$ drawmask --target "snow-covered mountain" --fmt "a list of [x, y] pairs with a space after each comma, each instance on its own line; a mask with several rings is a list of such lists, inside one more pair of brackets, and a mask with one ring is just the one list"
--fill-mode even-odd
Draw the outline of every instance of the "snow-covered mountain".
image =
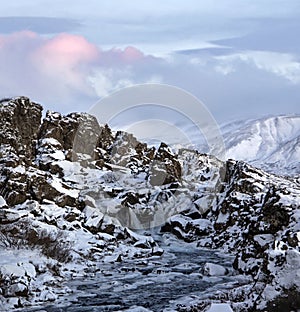
[[222, 127], [222, 131], [227, 151], [227, 158], [246, 161], [254, 165], [270, 172], [277, 173], [283, 175], [300, 175], [300, 114], [293, 116], [286, 116], [268, 117], [261, 119], [239, 122], [228, 124]]
[[[74, 113], [64, 116], [56, 112], [47, 112], [42, 120], [42, 106], [24, 97], [3, 101], [0, 105], [0, 233], [0, 311], [7, 311], [14, 308], [24, 308], [27, 312], [30, 305], [43, 305], [48, 302], [63, 300], [71, 290], [63, 283], [76, 278], [85, 279], [112, 275], [112, 280], [101, 287], [112, 292], [137, 290], [140, 297], [143, 288], [153, 302], [159, 301], [151, 296], [152, 284], [163, 280], [162, 272], [168, 272], [167, 264], [173, 261], [175, 254], [162, 262], [170, 246], [185, 242], [184, 249], [193, 250], [188, 263], [181, 263], [166, 280], [168, 296], [174, 283], [179, 283], [188, 278], [194, 286], [196, 278], [212, 288], [195, 292], [179, 303], [172, 297], [173, 307], [169, 297], [160, 297], [159, 310], [186, 311], [207, 311], [213, 301], [229, 311], [274, 311], [274, 305], [287, 311], [300, 308], [300, 184], [297, 178], [276, 176], [241, 161], [232, 160], [222, 161], [212, 156], [188, 149], [181, 149], [174, 153], [165, 142], [155, 148], [137, 140], [133, 135], [120, 131], [114, 132], [106, 125], [99, 125], [95, 117], [85, 113]], [[216, 248], [233, 256], [234, 260], [230, 269], [209, 261]], [[134, 310], [132, 300], [126, 301], [118, 297], [118, 306], [109, 310], [146, 311], [143, 305]], [[209, 260], [204, 260], [200, 269], [193, 257], [206, 248]], [[151, 279], [146, 286], [139, 281], [132, 285], [133, 274], [137, 280], [148, 274]], [[130, 274], [121, 288], [119, 272]], [[223, 282], [222, 290], [212, 287], [216, 281]], [[291, 137], [296, 131], [293, 127], [285, 135]], [[151, 309], [151, 302], [146, 307]]]
[[[300, 115], [293, 115], [289, 116], [276, 116], [257, 119], [234, 121], [226, 124], [220, 125], [220, 137], [223, 137], [225, 148], [225, 160], [230, 158], [245, 161], [255, 166], [263, 169], [271, 173], [294, 176], [300, 174]], [[144, 142], [154, 146], [159, 146], [159, 142], [163, 141], [167, 141], [171, 147], [177, 150], [181, 147], [192, 148], [196, 149], [204, 153], [211, 153], [211, 152], [201, 131], [191, 123], [186, 120], [174, 120], [172, 125], [159, 127], [152, 123], [152, 129], [145, 121], [138, 126], [129, 128]], [[149, 127], [148, 132], [142, 129]], [[162, 127], [165, 131], [159, 131]]]

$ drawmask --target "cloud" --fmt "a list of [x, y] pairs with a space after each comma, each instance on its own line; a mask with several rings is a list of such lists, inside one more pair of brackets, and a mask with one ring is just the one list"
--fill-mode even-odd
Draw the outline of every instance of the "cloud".
[[[299, 34], [300, 28], [300, 23], [299, 16], [293, 17], [284, 16], [280, 18], [252, 18], [244, 20], [244, 23], [254, 26], [246, 35], [214, 41], [213, 43], [232, 47], [236, 50], [243, 50], [270, 51], [282, 53], [300, 53], [300, 42], [297, 38], [297, 34]], [[294, 13], [299, 12], [299, 9]]]
[[53, 17], [39, 16], [33, 17], [35, 16], [7, 16], [3, 17], [0, 17], [0, 25], [1, 33], [11, 33], [25, 30], [35, 32], [41, 34], [51, 34], [64, 32], [68, 32], [80, 29], [81, 23], [74, 19]]
[[219, 121], [237, 118], [254, 117], [271, 113], [294, 113], [299, 112], [299, 103], [300, 99], [299, 86], [300, 69], [296, 57], [286, 54], [262, 51], [236, 51], [232, 49], [222, 49], [215, 53], [209, 49], [186, 51], [171, 54], [170, 58], [160, 58], [147, 55], [135, 46], [127, 46], [104, 49], [92, 43], [83, 36], [68, 34], [60, 34], [49, 37], [42, 36], [34, 32], [24, 31], [6, 35], [0, 35], [0, 93], [2, 97], [21, 95], [26, 95], [43, 104], [49, 109], [57, 110], [65, 113], [72, 111], [87, 111], [98, 99], [120, 88], [147, 82], [160, 82], [180, 87], [195, 95], [208, 106], [208, 108]]
[[217, 57], [216, 58], [220, 63], [214, 68], [219, 72], [225, 75], [227, 75], [235, 71], [238, 63], [243, 62], [256, 67], [260, 70], [266, 71], [274, 74], [285, 79], [294, 84], [300, 84], [300, 62], [293, 55], [285, 53], [280, 53], [264, 51], [243, 51], [245, 52], [235, 54]]
[[121, 88], [128, 87], [134, 85], [134, 82], [129, 78], [123, 78], [126, 77], [130, 77], [131, 75], [130, 71], [122, 71], [115, 69], [114, 70], [110, 68], [111, 69], [101, 69], [103, 70], [98, 69], [93, 72], [93, 74], [88, 77], [88, 81], [90, 82], [98, 97], [102, 98], [106, 96], [113, 91]]
[[96, 63], [100, 56], [100, 52], [97, 47], [90, 43], [84, 38], [80, 36], [67, 34], [61, 34], [49, 39], [43, 40], [42, 44], [30, 55], [30, 60], [34, 65], [36, 70], [42, 78], [53, 82], [58, 81], [60, 86], [69, 87], [71, 92], [73, 88], [87, 94], [91, 91], [86, 83], [85, 77], [89, 74], [93, 65]]
[[67, 111], [74, 107], [74, 103], [78, 103], [78, 98], [93, 102], [98, 96], [103, 96], [116, 87], [123, 87], [133, 83], [130, 77], [132, 67], [136, 65], [141, 66], [149, 61], [153, 60], [134, 47], [128, 46], [123, 49], [117, 48], [104, 50], [89, 42], [82, 36], [63, 33], [49, 38], [30, 31], [24, 31], [6, 35], [0, 35], [0, 64], [1, 68], [0, 83], [0, 92], [3, 96], [23, 94], [48, 104], [58, 101], [64, 104], [63, 110]]
[[122, 70], [117, 68], [101, 69], [96, 69], [88, 78], [89, 81], [96, 93], [99, 98], [105, 97], [111, 93], [120, 89], [143, 83], [163, 83], [163, 78], [157, 74], [151, 73], [144, 73], [144, 78], [141, 73], [139, 74], [135, 73], [133, 69], [129, 67], [127, 67]]

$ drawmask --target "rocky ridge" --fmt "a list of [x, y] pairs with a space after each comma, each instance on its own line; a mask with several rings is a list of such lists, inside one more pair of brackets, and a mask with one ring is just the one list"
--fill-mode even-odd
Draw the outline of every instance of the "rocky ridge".
[[[3, 121], [0, 127], [0, 243], [3, 252], [10, 252], [21, 247], [43, 256], [45, 261], [41, 263], [30, 259], [16, 263], [8, 267], [6, 263], [0, 265], [0, 301], [4, 307], [13, 306], [19, 307], [54, 299], [64, 291], [58, 287], [61, 280], [99, 270], [97, 263], [104, 261], [121, 261], [125, 258], [139, 259], [162, 255], [163, 251], [148, 233], [137, 234], [133, 229], [146, 229], [150, 227], [161, 227], [161, 232], [169, 232], [188, 242], [196, 242], [199, 248], [220, 248], [236, 255], [233, 266], [238, 272], [251, 276], [253, 283], [229, 291], [225, 294], [213, 294], [213, 300], [230, 301], [234, 310], [241, 311], [272, 309], [272, 304], [290, 306], [291, 309], [300, 307], [298, 300], [291, 301], [288, 296], [299, 298], [299, 277], [296, 272], [300, 272], [300, 180], [276, 176], [265, 172], [240, 161], [229, 160], [223, 163], [214, 157], [190, 150], [182, 149], [175, 154], [164, 142], [156, 149], [140, 142], [130, 134], [123, 132], [113, 133], [107, 125], [99, 125], [95, 117], [82, 113], [74, 113], [64, 116], [55, 112], [48, 112], [42, 121], [42, 107], [23, 96], [0, 103], [0, 116]], [[204, 301], [199, 297], [199, 303], [183, 309], [201, 311]], [[51, 275], [50, 282], [40, 281], [46, 271]]]

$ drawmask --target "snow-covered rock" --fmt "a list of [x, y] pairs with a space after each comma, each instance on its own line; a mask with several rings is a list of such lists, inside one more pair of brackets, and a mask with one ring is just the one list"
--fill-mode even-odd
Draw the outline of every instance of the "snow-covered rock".
[[202, 269], [202, 271], [203, 275], [212, 276], [220, 276], [225, 275], [228, 273], [228, 269], [223, 267], [223, 266], [217, 264], [211, 263], [205, 263], [205, 264]]
[[6, 202], [2, 196], [0, 196], [0, 208], [6, 207], [7, 206]]

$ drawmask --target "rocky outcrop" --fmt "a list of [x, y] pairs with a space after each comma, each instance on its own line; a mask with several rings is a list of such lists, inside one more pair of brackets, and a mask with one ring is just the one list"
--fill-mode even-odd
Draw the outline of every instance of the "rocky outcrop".
[[[220, 248], [235, 255], [235, 259], [233, 263], [233, 268], [243, 274], [252, 276], [253, 282], [249, 289], [241, 288], [240, 292], [245, 294], [238, 299], [237, 293], [230, 292], [226, 295], [233, 302], [249, 301], [247, 309], [240, 311], [247, 311], [250, 307], [256, 311], [263, 310], [266, 302], [285, 302], [291, 309], [296, 307], [288, 299], [287, 293], [291, 292], [290, 296], [295, 296], [295, 290], [299, 297], [300, 289], [297, 276], [293, 275], [292, 271], [297, 271], [300, 266], [300, 220], [299, 216], [300, 202], [300, 186], [297, 180], [283, 178], [265, 172], [240, 161], [228, 160], [225, 167], [225, 175], [215, 199], [211, 203], [211, 207], [205, 214], [205, 221], [201, 212], [201, 198], [194, 200], [195, 205], [184, 211], [179, 215], [170, 218], [166, 224], [162, 227], [162, 231], [167, 231], [173, 233], [178, 237], [187, 241], [197, 241], [198, 247]], [[204, 178], [197, 181], [205, 180], [210, 181], [209, 174]], [[198, 197], [201, 193], [195, 193], [192, 198]], [[195, 206], [200, 214], [195, 213]], [[199, 174], [203, 169], [197, 169]]]
[[0, 142], [1, 146], [0, 155], [1, 163], [10, 167], [15, 167], [21, 164], [31, 165], [33, 159], [34, 159], [36, 143], [38, 136], [42, 111], [42, 106], [36, 103], [32, 102], [26, 97], [19, 97], [6, 102], [2, 102], [0, 105], [0, 116], [1, 120], [0, 131]]
[[150, 176], [149, 180], [152, 186], [159, 185], [175, 183], [180, 181], [181, 177], [181, 166], [178, 160], [176, 155], [174, 155], [166, 143], [161, 143], [157, 151], [154, 156], [153, 161], [150, 168]]

